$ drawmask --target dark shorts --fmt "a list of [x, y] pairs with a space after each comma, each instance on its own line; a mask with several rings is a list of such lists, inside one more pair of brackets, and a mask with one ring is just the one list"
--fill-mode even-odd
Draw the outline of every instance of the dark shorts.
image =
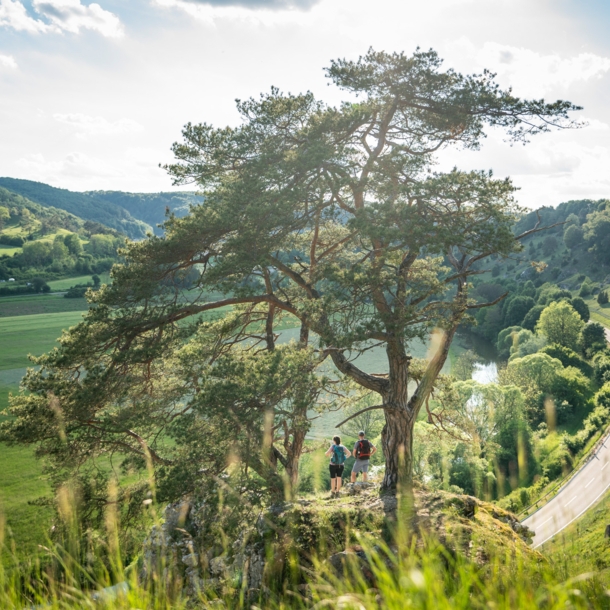
[[330, 476], [331, 479], [338, 478], [342, 478], [343, 470], [344, 472], [344, 464], [332, 464], [332, 462], [329, 466]]

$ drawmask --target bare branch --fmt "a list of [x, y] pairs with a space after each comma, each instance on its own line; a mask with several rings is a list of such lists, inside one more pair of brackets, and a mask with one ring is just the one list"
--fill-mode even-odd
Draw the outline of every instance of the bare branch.
[[387, 408], [383, 405], [376, 405], [374, 406], [367, 407], [365, 408], [360, 410], [354, 414], [351, 415], [347, 418], [334, 427], [339, 428], [347, 422], [361, 414], [372, 410]]

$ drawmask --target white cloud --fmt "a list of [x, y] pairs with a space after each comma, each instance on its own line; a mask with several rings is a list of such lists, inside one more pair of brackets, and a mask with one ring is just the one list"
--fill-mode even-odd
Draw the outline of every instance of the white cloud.
[[0, 55], [0, 70], [4, 69], [13, 70], [17, 69], [17, 64], [13, 56], [7, 55]]
[[81, 28], [94, 30], [107, 37], [120, 37], [124, 35], [123, 27], [117, 16], [110, 12], [105, 10], [97, 3], [86, 5], [81, 4], [80, 0], [33, 0], [33, 8], [52, 25], [59, 29], [73, 33], [78, 33]]
[[18, 0], [0, 0], [0, 26], [10, 27], [18, 31], [37, 32], [62, 32], [79, 33], [82, 28], [96, 31], [106, 37], [121, 37], [124, 33], [123, 27], [118, 17], [109, 11], [104, 10], [99, 4], [95, 3], [87, 5], [81, 4], [81, 0], [32, 0], [32, 6], [34, 10], [41, 18], [37, 19], [30, 16], [22, 2]]
[[99, 116], [89, 116], [81, 113], [67, 114], [56, 113], [52, 117], [59, 122], [68, 125], [76, 129], [77, 138], [87, 138], [88, 136], [113, 135], [138, 132], [143, 130], [142, 126], [134, 120], [123, 118], [113, 122], [109, 121], [103, 117]]
[[543, 54], [526, 48], [504, 45], [494, 42], [487, 42], [479, 49], [467, 39], [463, 38], [447, 48], [451, 51], [448, 55], [461, 64], [465, 60], [471, 68], [474, 63], [481, 70], [485, 68], [497, 73], [499, 82], [514, 89], [516, 95], [526, 97], [541, 97], [558, 88], [564, 90], [577, 83], [582, 83], [601, 77], [610, 70], [610, 58], [590, 53], [582, 53], [566, 57], [555, 54]]
[[35, 33], [38, 32], [44, 32], [50, 29], [49, 26], [42, 21], [33, 18], [29, 16], [23, 4], [18, 0], [0, 0], [0, 26], [4, 26], [9, 27], [18, 31], [23, 31]]

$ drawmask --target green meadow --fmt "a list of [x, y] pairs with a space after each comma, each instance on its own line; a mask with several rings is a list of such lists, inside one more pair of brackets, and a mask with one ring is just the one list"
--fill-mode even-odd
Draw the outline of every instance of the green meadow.
[[[47, 282], [53, 292], [68, 290], [71, 287], [80, 284], [92, 283], [92, 275], [82, 275], [84, 276], [71, 277]], [[108, 284], [110, 281], [110, 275], [108, 271], [99, 275], [101, 282]]]
[[[30, 362], [27, 354], [39, 355], [52, 348], [63, 330], [78, 323], [86, 306], [85, 299], [70, 299], [49, 295], [12, 297], [0, 300], [0, 410], [6, 409], [9, 393], [18, 391], [19, 382]], [[39, 543], [46, 541], [51, 519], [51, 510], [35, 502], [49, 493], [50, 489], [43, 472], [42, 465], [35, 457], [33, 447], [11, 446], [0, 444], [0, 509], [5, 515], [8, 535], [14, 542], [18, 556], [25, 556], [35, 551]], [[52, 312], [19, 315], [46, 307]], [[78, 310], [65, 312], [65, 308]]]
[[7, 317], [0, 318], [0, 371], [26, 367], [30, 365], [28, 354], [40, 355], [53, 347], [57, 338], [61, 336], [63, 330], [75, 325], [82, 319], [82, 310], [53, 313], [45, 313]]

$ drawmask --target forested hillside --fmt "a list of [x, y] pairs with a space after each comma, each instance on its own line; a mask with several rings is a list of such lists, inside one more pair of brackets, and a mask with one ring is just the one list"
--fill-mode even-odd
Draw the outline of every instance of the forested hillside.
[[199, 204], [203, 201], [202, 197], [190, 192], [179, 192], [173, 193], [169, 192], [153, 193], [130, 193], [119, 191], [91, 191], [85, 194], [98, 199], [102, 199], [125, 209], [134, 217], [152, 226], [155, 234], [162, 235], [162, 230], [157, 226], [165, 220], [167, 209], [179, 217], [188, 214], [189, 206]]
[[163, 234], [158, 225], [165, 220], [167, 210], [180, 217], [188, 213], [189, 206], [202, 203], [202, 197], [191, 192], [130, 193], [119, 191], [99, 191], [77, 192], [56, 188], [39, 182], [10, 178], [0, 178], [0, 186], [5, 188], [43, 206], [48, 206], [67, 211], [83, 219], [101, 223], [136, 240], [141, 239], [152, 230], [158, 235]]
[[489, 340], [496, 341], [503, 328], [518, 325], [532, 331], [544, 306], [559, 296], [567, 296], [567, 292], [560, 294], [560, 290], [573, 291], [576, 296], [586, 299], [597, 295], [610, 281], [610, 200], [603, 199], [598, 201], [585, 200], [564, 202], [554, 208], [544, 207], [526, 214], [516, 224], [514, 233], [518, 234], [536, 227], [552, 227], [523, 240], [524, 249], [520, 254], [504, 259], [497, 258], [491, 265], [491, 272], [473, 279], [474, 295], [480, 302], [493, 300], [507, 292], [506, 297], [496, 306], [479, 310], [472, 331]]
[[83, 219], [101, 223], [133, 239], [141, 239], [145, 237], [147, 232], [152, 230], [148, 224], [134, 217], [123, 207], [102, 198], [96, 198], [90, 194], [74, 192], [64, 189], [55, 188], [45, 184], [33, 181], [10, 178], [0, 178], [0, 186], [25, 197], [32, 201], [44, 206], [50, 206], [67, 211]]
[[0, 187], [0, 283], [0, 295], [43, 290], [46, 280], [73, 275], [107, 272], [117, 260], [117, 250], [126, 240], [120, 233], [97, 222], [83, 219], [61, 209], [42, 206], [12, 192]]
[[[499, 302], [493, 306], [479, 309], [461, 328], [462, 334], [488, 341], [496, 348], [499, 367], [499, 383], [483, 386], [470, 380], [469, 368], [454, 388], [460, 396], [457, 405], [494, 403], [493, 423], [482, 427], [466, 411], [453, 415], [477, 430], [469, 433], [481, 443], [474, 451], [468, 444], [447, 440], [436, 445], [429, 455], [422, 448], [420, 476], [439, 485], [454, 485], [472, 494], [501, 496], [513, 489], [500, 503], [514, 510], [524, 509], [547, 489], [548, 484], [569, 472], [610, 420], [610, 358], [603, 326], [610, 325], [608, 294], [610, 283], [610, 200], [571, 201], [528, 213], [517, 221], [514, 230], [517, 235], [539, 226], [549, 228], [524, 238], [522, 251], [505, 258], [496, 257], [472, 279], [470, 295], [479, 303]], [[422, 442], [430, 433], [425, 423], [421, 423], [419, 433]], [[440, 463], [450, 464], [447, 474], [443, 472]], [[488, 439], [481, 431], [488, 426]], [[452, 372], [459, 377], [458, 367]]]

